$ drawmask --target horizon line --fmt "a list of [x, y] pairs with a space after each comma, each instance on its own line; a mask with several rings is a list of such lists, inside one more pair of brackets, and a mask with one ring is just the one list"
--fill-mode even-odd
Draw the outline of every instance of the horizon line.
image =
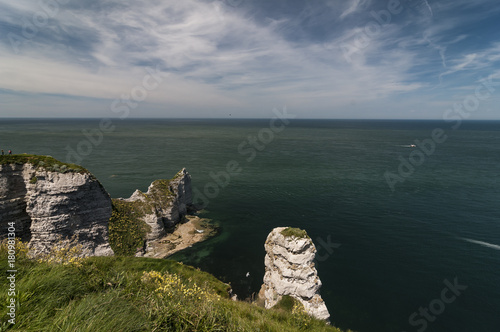
[[[130, 117], [122, 120], [120, 117], [0, 117], [0, 120], [100, 120], [104, 119], [125, 121], [130, 120], [268, 120], [272, 118], [260, 118], [238, 117], [191, 117], [187, 118], [181, 117]], [[301, 120], [315, 120], [350, 121], [437, 121], [442, 122], [447, 120], [431, 118], [423, 119], [416, 118], [412, 119], [398, 118], [296, 118], [292, 121]], [[462, 119], [463, 122], [486, 121], [500, 121], [500, 119], [485, 119]]]

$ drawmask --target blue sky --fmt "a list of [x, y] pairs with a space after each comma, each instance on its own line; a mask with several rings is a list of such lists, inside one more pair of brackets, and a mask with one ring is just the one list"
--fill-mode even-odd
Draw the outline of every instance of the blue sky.
[[500, 3], [496, 0], [348, 0], [231, 0], [135, 1], [78, 0], [0, 1], [0, 117], [117, 117], [119, 106], [129, 107], [129, 117], [250, 117], [265, 118], [273, 116], [272, 109], [286, 106], [289, 112], [301, 118], [402, 119], [441, 119], [452, 111], [455, 104], [468, 104], [466, 119], [500, 119]]

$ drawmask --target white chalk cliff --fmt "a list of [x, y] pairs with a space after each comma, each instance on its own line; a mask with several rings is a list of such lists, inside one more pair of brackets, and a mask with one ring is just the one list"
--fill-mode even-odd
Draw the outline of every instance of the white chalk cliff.
[[108, 242], [108, 224], [112, 211], [111, 199], [99, 181], [91, 174], [82, 168], [72, 169], [52, 158], [44, 157], [45, 162], [38, 159], [25, 156], [26, 162], [15, 161], [0, 163], [0, 227], [5, 230], [9, 224], [15, 225], [16, 236], [28, 242], [34, 252], [47, 252], [59, 238], [66, 239], [76, 236], [81, 245], [85, 256], [94, 255], [101, 256], [114, 254]]
[[280, 227], [273, 229], [268, 236], [265, 243], [266, 256], [265, 257], [265, 273], [263, 286], [265, 299], [265, 307], [270, 308], [280, 301], [283, 295], [287, 295], [291, 296], [303, 304], [306, 312], [315, 318], [328, 321], [330, 315], [326, 306], [319, 293], [319, 290], [322, 284], [319, 278], [313, 261], [316, 253], [316, 249], [313, 242], [307, 235], [301, 238], [294, 236], [284, 236], [282, 233], [287, 227]]
[[[184, 167], [176, 176], [170, 180], [155, 180], [149, 187], [146, 193], [136, 190], [130, 198], [122, 200], [128, 202], [142, 202], [141, 207], [143, 214], [140, 219], [146, 223], [150, 228], [149, 232], [146, 235], [146, 253], [152, 249], [151, 245], [152, 241], [156, 241], [166, 235], [169, 229], [176, 225], [188, 213], [188, 209], [192, 206], [192, 200], [191, 177]], [[141, 256], [145, 252], [140, 252], [137, 256]]]

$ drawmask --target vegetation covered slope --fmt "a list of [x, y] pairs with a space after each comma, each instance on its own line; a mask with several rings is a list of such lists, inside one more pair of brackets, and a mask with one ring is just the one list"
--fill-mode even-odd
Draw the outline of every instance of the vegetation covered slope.
[[[71, 250], [58, 250], [52, 258], [28, 259], [24, 248], [18, 245], [16, 267], [18, 271], [16, 280], [17, 300], [16, 325], [6, 324], [6, 305], [0, 308], [2, 320], [0, 331], [151, 331], [331, 331], [340, 331], [306, 315], [295, 305], [284, 303], [280, 308], [267, 310], [254, 304], [229, 300], [228, 290], [230, 286], [218, 280], [211, 275], [173, 261], [130, 257], [93, 257], [82, 259], [71, 258]], [[4, 244], [0, 250], [2, 271], [8, 271], [6, 249]], [[4, 277], [0, 281], [1, 289], [8, 289], [8, 280]], [[7, 292], [1, 292], [0, 298], [3, 304], [8, 302]]]
[[113, 250], [116, 255], [130, 256], [134, 256], [138, 249], [144, 247], [146, 236], [150, 229], [150, 228], [141, 218], [147, 213], [151, 213], [151, 207], [146, 203], [141, 201], [129, 202], [117, 199], [112, 199], [112, 215], [109, 221], [109, 241]]
[[304, 230], [297, 228], [296, 228], [289, 227], [281, 231], [281, 234], [286, 237], [294, 237], [300, 239], [305, 238], [310, 239], [310, 238], [305, 230]]
[[150, 226], [146, 224], [142, 218], [146, 215], [154, 213], [158, 214], [161, 209], [167, 209], [169, 205], [174, 199], [175, 195], [170, 189], [170, 180], [155, 180], [149, 188], [147, 193], [136, 191], [142, 196], [142, 200], [131, 201], [119, 199], [112, 199], [112, 215], [109, 221], [109, 238], [110, 244], [115, 254], [127, 256], [134, 256], [138, 250], [144, 247], [146, 240], [147, 234], [151, 231]]
[[74, 164], [65, 163], [61, 162], [50, 156], [35, 155], [25, 154], [19, 154], [17, 155], [0, 155], [0, 165], [9, 164], [24, 164], [29, 163], [36, 167], [42, 167], [50, 171], [53, 171], [63, 173], [71, 172], [84, 174], [90, 172], [81, 166]]

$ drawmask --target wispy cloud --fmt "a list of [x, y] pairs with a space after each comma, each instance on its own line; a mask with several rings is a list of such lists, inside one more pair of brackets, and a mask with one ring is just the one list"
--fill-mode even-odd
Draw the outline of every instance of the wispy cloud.
[[458, 59], [452, 61], [453, 65], [447, 68], [445, 72], [440, 74], [440, 79], [447, 75], [455, 74], [461, 71], [469, 70], [476, 73], [490, 67], [496, 68], [500, 62], [500, 43], [495, 43], [488, 48], [481, 50], [479, 50], [475, 53], [467, 54]]
[[[352, 64], [346, 63], [339, 45], [341, 41], [364, 33], [366, 24], [374, 20], [369, 11], [379, 8], [367, 0], [354, 0], [346, 4], [327, 2], [322, 8], [306, 4], [294, 15], [271, 15], [265, 18], [252, 16], [252, 8], [235, 8], [222, 1], [203, 1], [187, 0], [180, 2], [152, 0], [146, 5], [137, 2], [125, 3], [110, 0], [79, 2], [61, 6], [57, 15], [32, 38], [20, 45], [20, 54], [14, 54], [8, 38], [0, 40], [0, 50], [5, 56], [0, 65], [0, 90], [35, 94], [39, 96], [55, 94], [112, 101], [140, 81], [147, 66], [157, 66], [167, 77], [158, 90], [152, 92], [146, 103], [163, 104], [167, 110], [191, 109], [193, 114], [201, 114], [204, 108], [220, 110], [220, 114], [227, 114], [230, 108], [233, 115], [247, 116], [261, 105], [285, 104], [318, 110], [318, 114], [340, 115], [344, 108], [351, 105], [374, 105], [383, 110], [400, 96], [423, 91], [441, 72], [441, 78], [473, 69], [479, 69], [498, 60], [497, 45], [462, 54], [454, 46], [467, 40], [465, 33], [454, 35], [449, 32], [460, 24], [460, 18], [444, 16], [430, 27], [427, 20], [415, 18], [405, 11], [399, 16], [413, 19], [409, 21], [394, 18], [394, 22], [381, 27], [380, 34], [370, 37], [369, 44], [354, 55]], [[0, 20], [0, 27], [4, 32], [22, 35], [21, 18], [29, 18], [40, 8], [34, 3], [22, 3], [0, 0], [0, 9], [5, 14]], [[443, 15], [443, 2], [431, 9], [434, 16]], [[320, 18], [321, 25], [314, 24], [316, 18]], [[434, 64], [434, 56], [441, 60]]]
[[343, 19], [347, 16], [355, 12], [358, 8], [361, 1], [362, 0], [352, 0], [350, 1], [349, 1], [347, 9], [343, 12], [342, 13], [339, 18], [342, 20]]
[[433, 16], [433, 12], [432, 9], [427, 0], [423, 0], [423, 1], [425, 4], [431, 15], [432, 16]]
[[464, 70], [472, 63], [473, 63], [477, 56], [477, 54], [473, 53], [474, 54], [469, 54], [465, 56], [461, 59], [453, 62], [457, 63], [451, 67], [445, 72], [439, 75], [441, 80], [444, 76], [453, 74], [460, 71]]

